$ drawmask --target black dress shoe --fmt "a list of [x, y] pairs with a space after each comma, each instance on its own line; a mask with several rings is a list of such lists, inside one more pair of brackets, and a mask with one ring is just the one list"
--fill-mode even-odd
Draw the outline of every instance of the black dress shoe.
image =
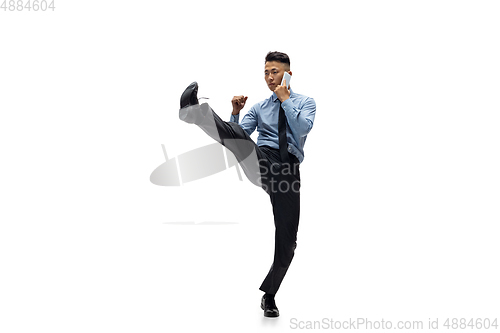
[[261, 303], [261, 307], [264, 311], [264, 316], [267, 317], [277, 317], [279, 316], [279, 312], [277, 306], [276, 306], [274, 298], [268, 297], [265, 294], [262, 298]]
[[198, 97], [197, 99], [198, 85], [196, 81], [192, 83], [185, 89], [185, 90], [181, 96], [180, 103], [180, 105], [181, 109], [188, 106], [198, 105]]

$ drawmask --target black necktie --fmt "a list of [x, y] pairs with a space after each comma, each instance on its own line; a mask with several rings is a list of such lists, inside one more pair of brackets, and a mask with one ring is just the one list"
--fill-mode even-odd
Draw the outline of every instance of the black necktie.
[[287, 148], [288, 144], [287, 146], [286, 124], [286, 118], [284, 110], [281, 105], [281, 101], [280, 103], [279, 118], [278, 124], [279, 138], [279, 147], [281, 159], [282, 164], [283, 163], [290, 163]]

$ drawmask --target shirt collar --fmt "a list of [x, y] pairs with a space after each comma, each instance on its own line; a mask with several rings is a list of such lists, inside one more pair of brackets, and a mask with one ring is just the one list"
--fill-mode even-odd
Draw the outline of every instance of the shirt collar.
[[[271, 97], [274, 103], [275, 102], [279, 99], [278, 98], [275, 92], [273, 92]], [[290, 87], [289, 89], [290, 93], [290, 97], [292, 97], [293, 93], [294, 94], [292, 89]]]

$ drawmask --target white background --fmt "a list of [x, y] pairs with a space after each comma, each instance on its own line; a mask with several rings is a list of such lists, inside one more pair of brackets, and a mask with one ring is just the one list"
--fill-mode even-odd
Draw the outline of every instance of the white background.
[[[500, 181], [500, 101], [500, 5], [495, 1], [231, 1], [56, 1], [54, 12], [0, 12], [0, 146], [1, 150], [0, 301], [0, 332], [229, 332], [292, 331], [290, 320], [311, 321], [324, 319], [417, 320], [456, 318], [492, 318], [500, 314], [498, 253]], [[277, 320], [262, 317], [259, 287], [272, 262], [274, 229], [271, 206], [264, 192], [246, 180], [239, 182], [235, 168], [180, 187], [161, 187], [149, 182], [150, 173], [165, 160], [160, 144], [165, 144], [170, 158], [213, 142], [199, 128], [178, 120], [179, 97], [187, 85], [196, 80], [203, 95], [218, 114], [229, 120], [232, 96], [243, 94], [249, 97], [244, 111], [270, 95], [263, 76], [265, 54], [278, 50], [290, 55], [294, 91], [314, 98], [317, 104], [316, 121], [305, 146], [305, 159], [301, 166], [302, 186], [301, 217], [295, 258], [276, 298], [281, 315]]]

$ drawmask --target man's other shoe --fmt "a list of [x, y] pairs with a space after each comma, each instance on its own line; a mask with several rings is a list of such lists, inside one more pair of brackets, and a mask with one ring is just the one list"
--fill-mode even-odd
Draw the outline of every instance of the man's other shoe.
[[274, 297], [269, 297], [265, 295], [262, 298], [261, 303], [261, 307], [264, 311], [264, 316], [267, 317], [277, 317], [279, 316], [279, 312], [277, 307], [275, 303]]

